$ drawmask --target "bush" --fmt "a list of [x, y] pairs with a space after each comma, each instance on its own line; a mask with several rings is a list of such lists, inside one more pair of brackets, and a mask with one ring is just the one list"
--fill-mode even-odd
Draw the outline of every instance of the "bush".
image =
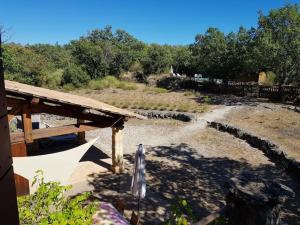
[[171, 212], [169, 212], [170, 216], [171, 217], [162, 223], [164, 225], [187, 225], [191, 224], [196, 221], [192, 211], [186, 200], [182, 199], [178, 199], [176, 203], [171, 206]]
[[276, 81], [276, 77], [277, 77], [275, 73], [271, 71], [267, 71], [267, 80], [266, 80], [264, 85], [268, 86], [272, 86], [274, 85]]
[[74, 85], [75, 88], [81, 87], [85, 85], [90, 81], [90, 77], [83, 71], [81, 67], [74, 64], [70, 64], [64, 71], [62, 77], [62, 85], [70, 84]]
[[138, 88], [136, 84], [124, 81], [121, 81], [116, 78], [117, 77], [111, 76], [106, 76], [106, 77], [96, 80], [92, 80], [89, 82], [89, 86], [91, 89], [98, 90], [109, 88], [118, 88], [124, 90], [134, 90]]
[[208, 103], [207, 104], [211, 103], [212, 100], [211, 97], [208, 96], [204, 96], [203, 99], [204, 103]]
[[59, 69], [57, 70], [56, 71], [52, 73], [48, 73], [44, 78], [43, 82], [43, 86], [45, 86], [51, 88], [55, 88], [59, 87], [62, 82], [63, 69]]
[[[178, 199], [171, 207], [171, 211], [167, 214], [169, 214], [169, 218], [161, 224], [166, 225], [186, 225], [195, 224], [197, 220], [191, 208], [186, 200], [182, 199]], [[216, 219], [208, 224], [209, 225], [228, 225], [228, 218], [224, 217], [225, 216], [221, 216]]]
[[49, 73], [54, 72], [54, 68], [52, 64], [48, 62], [48, 60], [43, 56], [36, 53], [28, 47], [20, 45], [14, 44], [7, 44], [3, 46], [3, 58], [4, 62], [5, 74], [6, 79], [14, 80], [15, 81], [32, 85], [39, 86], [43, 84], [44, 77]]
[[38, 170], [36, 175], [32, 184], [33, 185], [37, 183], [38, 185], [38, 189], [34, 194], [26, 196], [18, 197], [18, 201], [20, 224], [37, 224], [41, 225], [52, 224], [77, 224], [88, 225], [92, 224], [92, 217], [96, 210], [96, 203], [87, 203], [90, 193], [85, 193], [72, 198], [65, 197], [64, 192], [70, 189], [70, 186], [63, 186], [58, 183], [60, 182], [45, 182], [43, 178], [43, 172]]

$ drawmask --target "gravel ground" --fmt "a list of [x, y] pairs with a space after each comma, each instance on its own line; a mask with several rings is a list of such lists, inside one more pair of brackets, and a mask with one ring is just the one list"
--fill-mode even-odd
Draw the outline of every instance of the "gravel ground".
[[[243, 141], [232, 138], [232, 136], [214, 130], [206, 127], [206, 121], [211, 121], [224, 118], [236, 107], [228, 106], [224, 107], [220, 107], [209, 112], [197, 117], [197, 119], [188, 123], [171, 120], [155, 120], [151, 119], [147, 120], [130, 120], [125, 124], [124, 133], [124, 154], [132, 154], [136, 151], [138, 144], [142, 143], [147, 148], [151, 148], [157, 146], [164, 146], [186, 144], [195, 149], [200, 154], [206, 157], [226, 157], [238, 160], [245, 160], [250, 163], [257, 165], [260, 163], [268, 163], [268, 159], [259, 151], [255, 151], [247, 144]], [[111, 129], [109, 128], [92, 131], [87, 133], [87, 139], [89, 140], [98, 136], [100, 137], [96, 144], [96, 146], [108, 155], [111, 155]]]
[[[137, 148], [138, 144], [142, 143], [146, 146], [154, 146], [174, 144], [179, 144], [185, 142], [187, 143], [193, 139], [193, 135], [203, 130], [206, 126], [206, 121], [211, 121], [217, 119], [222, 119], [233, 107], [228, 106], [226, 107], [220, 107], [209, 112], [204, 114], [199, 115], [194, 121], [187, 123], [174, 120], [156, 120], [152, 119], [144, 120], [137, 120], [133, 119], [128, 121], [125, 125], [124, 132], [124, 154], [130, 154], [135, 152]], [[87, 139], [89, 140], [99, 136], [99, 140], [95, 145], [106, 153], [110, 155], [111, 153], [111, 128], [105, 128], [92, 131], [87, 133]]]

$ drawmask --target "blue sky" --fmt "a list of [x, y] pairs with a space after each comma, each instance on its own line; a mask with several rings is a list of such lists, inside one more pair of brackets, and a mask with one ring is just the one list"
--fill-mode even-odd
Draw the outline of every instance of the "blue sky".
[[240, 25], [247, 27], [256, 26], [257, 20], [257, 14], [260, 9], [266, 14], [270, 9], [283, 6], [287, 3], [300, 3], [300, 0], [296, 1], [274, 0], [250, 0], [246, 1], [230, 0], [205, 0], [146, 0], [54, 0], [0, 0], [0, 24], [9, 29], [10, 27], [11, 41], [24, 44], [29, 43], [55, 43], [64, 44], [85, 34], [90, 30], [96, 28], [102, 28], [106, 25], [112, 25], [113, 29], [121, 28], [129, 32], [139, 39], [148, 43], [173, 44], [188, 44], [193, 42], [194, 38], [197, 33], [204, 33], [209, 26], [217, 27], [226, 33], [237, 30]]

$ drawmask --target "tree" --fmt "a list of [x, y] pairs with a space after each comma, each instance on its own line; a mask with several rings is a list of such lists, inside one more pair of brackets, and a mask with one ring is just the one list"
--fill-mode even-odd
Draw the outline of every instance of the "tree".
[[97, 29], [93, 30], [88, 34], [87, 39], [93, 42], [106, 41], [113, 41], [114, 37], [112, 30], [112, 27], [109, 25], [102, 29]]
[[83, 71], [81, 67], [73, 64], [71, 64], [64, 70], [62, 78], [62, 83], [63, 85], [67, 84], [71, 84], [75, 87], [81, 87], [85, 85], [90, 81], [90, 77]]
[[42, 55], [43, 56], [48, 59], [50, 63], [53, 64], [56, 69], [61, 69], [63, 68], [70, 63], [71, 59], [71, 53], [66, 47], [58, 45], [42, 44], [37, 44], [28, 46], [30, 48], [38, 54]]
[[146, 57], [142, 60], [142, 64], [144, 69], [145, 74], [149, 75], [150, 74], [158, 74], [166, 71], [171, 65], [171, 55], [167, 47], [168, 46], [160, 46], [156, 44], [151, 44], [147, 49]]
[[83, 38], [78, 41], [73, 41], [71, 44], [72, 54], [77, 64], [81, 65], [90, 77], [91, 79], [95, 79], [101, 77], [102, 77], [108, 74], [109, 66], [107, 61], [108, 55], [108, 51], [105, 51], [101, 45], [98, 45], [86, 39]]
[[14, 80], [25, 83], [40, 86], [43, 84], [43, 81], [47, 73], [54, 71], [53, 65], [43, 56], [36, 53], [29, 47], [25, 47], [20, 45], [14, 44], [4, 44], [3, 47], [3, 55], [4, 61], [5, 75], [6, 79]]
[[222, 33], [219, 29], [215, 28], [209, 28], [204, 35], [200, 34], [196, 35], [195, 42], [191, 47], [193, 54], [193, 59], [194, 69], [196, 73], [203, 73], [211, 77], [222, 77], [225, 71], [226, 63], [225, 65], [226, 59], [227, 49], [227, 45], [224, 33]]
[[256, 53], [257, 55], [260, 67], [274, 72], [277, 76], [277, 80], [280, 85], [289, 83], [298, 79], [299, 81], [300, 69], [300, 18], [299, 7], [297, 4], [293, 5], [289, 4], [284, 7], [277, 9], [271, 10], [268, 15], [259, 14], [259, 23], [257, 31]]
[[172, 49], [172, 65], [175, 72], [182, 74], [190, 74], [191, 70], [191, 61], [192, 53], [188, 46], [173, 46]]
[[255, 60], [255, 56], [253, 52], [253, 48], [255, 47], [255, 34], [256, 30], [253, 28], [247, 31], [244, 27], [240, 27], [238, 32], [236, 33], [231, 32], [226, 36], [227, 46], [226, 64], [225, 69], [226, 77], [231, 79], [240, 78], [254, 74], [258, 73], [257, 61]]

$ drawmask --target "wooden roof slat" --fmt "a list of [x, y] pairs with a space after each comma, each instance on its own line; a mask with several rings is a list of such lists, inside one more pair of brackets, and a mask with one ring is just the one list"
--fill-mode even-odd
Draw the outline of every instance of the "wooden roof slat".
[[87, 109], [91, 109], [99, 111], [104, 113], [111, 114], [121, 115], [121, 116], [141, 119], [145, 119], [145, 117], [127, 110], [121, 109], [104, 103], [96, 100], [68, 93], [61, 92], [48, 89], [24, 84], [12, 81], [5, 80], [5, 88], [7, 93], [10, 94], [16, 93], [19, 96], [39, 98], [42, 100], [48, 100], [52, 102], [60, 103], [72, 106], [72, 105], [76, 106], [80, 106]]

